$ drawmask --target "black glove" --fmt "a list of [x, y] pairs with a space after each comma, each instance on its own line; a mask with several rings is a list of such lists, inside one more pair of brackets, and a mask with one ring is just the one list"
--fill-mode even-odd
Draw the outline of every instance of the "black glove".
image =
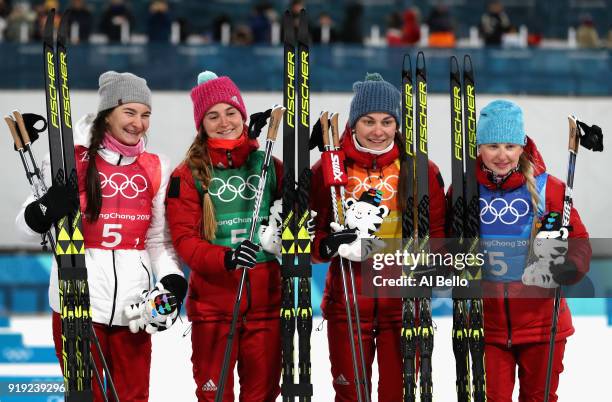
[[583, 133], [579, 139], [581, 145], [590, 150], [597, 151], [603, 151], [603, 135], [602, 130], [598, 125], [589, 126], [581, 121], [577, 121], [578, 125], [582, 128]]
[[323, 139], [323, 135], [321, 123], [319, 118], [316, 122], [312, 130], [311, 135], [309, 139], [309, 149], [312, 150], [317, 147], [320, 152], [325, 151], [324, 146]]
[[566, 258], [564, 262], [560, 264], [550, 264], [550, 271], [553, 277], [553, 280], [560, 285], [569, 285], [573, 284], [577, 282], [579, 278], [579, 274], [577, 266], [570, 260]]
[[[45, 131], [47, 127], [47, 123], [44, 117], [36, 114], [30, 113], [23, 113], [22, 116], [27, 133], [31, 144], [32, 144], [39, 138], [39, 134]], [[36, 127], [40, 121], [41, 123], [40, 127]], [[14, 147], [15, 151], [17, 151], [16, 145]]]
[[226, 251], [224, 260], [226, 271], [232, 271], [238, 268], [246, 268], [248, 269], [253, 268], [256, 263], [256, 253], [260, 251], [261, 247], [248, 240], [243, 240], [235, 249]]
[[271, 114], [272, 109], [269, 109], [263, 112], [258, 112], [250, 115], [248, 131], [248, 137], [252, 139], [258, 138], [260, 134], [262, 129], [267, 123], [267, 121]]
[[343, 244], [349, 244], [355, 241], [358, 237], [358, 236], [354, 229], [348, 229], [338, 232], [332, 233], [326, 237], [321, 240], [319, 247], [319, 251], [322, 258], [326, 259], [330, 259], [335, 256], [338, 252], [338, 248]]
[[39, 199], [31, 203], [26, 207], [24, 215], [27, 225], [34, 231], [42, 234], [48, 231], [54, 223], [63, 217], [74, 211], [79, 207], [79, 203], [76, 192], [65, 186], [55, 185], [49, 188], [47, 192]]
[[180, 307], [182, 303], [187, 291], [188, 284], [184, 277], [180, 275], [176, 274], [168, 274], [159, 280], [166, 290], [170, 291], [176, 298]]

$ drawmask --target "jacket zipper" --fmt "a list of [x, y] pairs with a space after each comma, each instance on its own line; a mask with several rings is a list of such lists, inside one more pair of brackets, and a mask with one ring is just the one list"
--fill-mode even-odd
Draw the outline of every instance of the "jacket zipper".
[[147, 274], [148, 278], [148, 283], [147, 287], [150, 292], [152, 284], [151, 281], [151, 276], [149, 272], [149, 271], [145, 265], [142, 261], [142, 258], [141, 260], [141, 264], [143, 268]]
[[109, 323], [109, 327], [112, 327], [112, 324], [115, 312], [116, 306], [117, 292], [118, 284], [116, 267], [115, 260], [115, 250], [111, 250], [112, 252], [113, 261], [114, 283], [114, 290], [113, 301]]
[[506, 313], [507, 323], [507, 335], [508, 333], [507, 342], [507, 347], [510, 349], [512, 346], [512, 331], [511, 326], [510, 311], [508, 293], [507, 285], [508, 284], [504, 283], [504, 301]]

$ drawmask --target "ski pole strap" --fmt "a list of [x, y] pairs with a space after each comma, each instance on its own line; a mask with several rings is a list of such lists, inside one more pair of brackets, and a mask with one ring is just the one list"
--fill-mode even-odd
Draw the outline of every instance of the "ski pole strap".
[[323, 179], [325, 187], [340, 186], [346, 186], [348, 183], [348, 178], [346, 172], [344, 163], [345, 159], [345, 155], [343, 151], [339, 150], [337, 151], [326, 151], [321, 154], [323, 173]]
[[283, 279], [300, 278], [312, 278], [312, 268], [310, 265], [306, 266], [293, 266], [287, 267], [283, 265], [281, 268], [281, 275]]
[[293, 398], [296, 397], [313, 397], [313, 384], [301, 384], [283, 383], [281, 387], [281, 393], [285, 399], [287, 397]]

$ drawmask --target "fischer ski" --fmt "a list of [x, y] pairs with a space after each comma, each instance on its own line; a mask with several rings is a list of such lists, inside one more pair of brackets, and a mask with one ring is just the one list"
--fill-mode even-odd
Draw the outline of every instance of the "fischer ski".
[[[476, 172], [477, 147], [476, 140], [475, 92], [472, 63], [470, 57], [466, 55], [463, 62], [463, 71], [460, 72], [457, 59], [453, 56], [450, 61], [451, 148], [452, 182], [451, 216], [450, 231], [458, 246], [457, 251], [474, 254], [478, 252], [479, 240], [479, 193]], [[484, 359], [484, 334], [482, 300], [476, 294], [478, 287], [472, 285], [481, 278], [481, 267], [474, 263], [461, 272], [472, 284], [469, 289], [458, 287], [453, 288], [453, 325], [452, 336], [456, 367], [456, 389], [458, 402], [482, 402], [486, 401], [486, 381]]]
[[[417, 233], [417, 252], [422, 253], [429, 253], [430, 229], [429, 210], [430, 204], [428, 171], [428, 135], [427, 112], [427, 84], [425, 58], [423, 53], [419, 52], [417, 56], [416, 73], [416, 86], [415, 131], [417, 135], [416, 150], [416, 165], [415, 169], [416, 185]], [[431, 298], [432, 288], [428, 287], [424, 289], [424, 296], [420, 297], [418, 305], [419, 324], [417, 328], [417, 336], [420, 355], [420, 371], [419, 386], [421, 402], [431, 402], [433, 397], [432, 364], [432, 355], [434, 344], [434, 336], [431, 309]]]
[[[402, 189], [406, 202], [406, 210], [402, 218], [402, 235], [404, 249], [411, 252], [428, 254], [430, 248], [429, 195], [429, 177], [427, 118], [427, 86], [425, 57], [422, 51], [417, 54], [415, 87], [413, 86], [411, 62], [408, 54], [404, 56], [402, 70], [402, 112], [405, 147], [401, 155], [402, 175], [406, 182]], [[402, 301], [402, 313], [401, 350], [403, 362], [404, 401], [411, 402], [416, 399], [416, 350], [420, 353], [419, 376], [420, 402], [431, 402], [433, 397], [432, 360], [434, 337], [431, 309], [432, 286], [419, 286], [416, 290], [416, 301], [413, 295], [406, 295]], [[408, 273], [404, 267], [403, 275], [409, 276], [414, 273]], [[420, 323], [415, 324], [417, 315]]]
[[[404, 249], [409, 252], [414, 252], [415, 233], [415, 162], [414, 137], [414, 90], [412, 78], [412, 69], [410, 56], [406, 54], [403, 59], [402, 72], [402, 127], [405, 144], [401, 157], [402, 169], [402, 177], [405, 181], [406, 212], [402, 215], [402, 236]], [[403, 402], [414, 402], [416, 398], [417, 385], [416, 380], [417, 370], [416, 366], [417, 334], [415, 324], [416, 305], [414, 297], [403, 297], [402, 302], [402, 315], [401, 348], [403, 367]], [[409, 274], [404, 267], [403, 275], [408, 276]]]
[[[300, 13], [296, 39], [296, 32], [291, 13], [287, 10], [283, 16], [284, 46], [284, 57], [283, 100], [287, 111], [283, 126], [283, 221], [281, 239], [281, 271], [282, 279], [281, 298], [282, 382], [281, 393], [284, 402], [294, 401], [297, 396], [300, 402], [309, 402], [313, 394], [311, 379], [310, 340], [312, 328], [311, 283], [312, 272], [310, 258], [311, 243], [307, 223], [311, 217], [309, 207], [309, 197], [311, 173], [308, 146], [310, 132], [309, 65], [309, 37], [307, 16], [304, 9]], [[294, 340], [296, 329], [298, 334], [298, 383], [295, 377]], [[295, 307], [295, 284], [297, 278], [297, 309]], [[296, 186], [296, 171], [298, 175], [298, 181]]]
[[[81, 212], [79, 208], [55, 224], [55, 252], [58, 268], [62, 334], [63, 368], [66, 401], [92, 401], [92, 364], [90, 350], [92, 327], [84, 243], [82, 232]], [[78, 200], [78, 180], [75, 159], [68, 79], [67, 54], [65, 45], [67, 36], [68, 22], [65, 14], [62, 19], [56, 41], [54, 41], [53, 22], [56, 11], [52, 10], [48, 13], [44, 31], [44, 63], [46, 102], [52, 179], [53, 185], [65, 186], [75, 193]]]

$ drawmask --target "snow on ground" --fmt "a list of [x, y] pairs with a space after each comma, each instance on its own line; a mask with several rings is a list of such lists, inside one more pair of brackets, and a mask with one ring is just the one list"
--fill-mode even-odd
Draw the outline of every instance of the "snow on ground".
[[[579, 400], [602, 401], [609, 390], [609, 374], [612, 369], [612, 327], [607, 327], [605, 316], [573, 317], [577, 333], [568, 340], [564, 362], [565, 371], [562, 375], [559, 390], [559, 402], [571, 402]], [[189, 322], [177, 322], [170, 330], [153, 336], [153, 355], [151, 373], [151, 402], [158, 402], [172, 400], [184, 402], [195, 401], [195, 384], [192, 380], [190, 335], [182, 336], [189, 329]], [[456, 400], [454, 387], [455, 375], [450, 333], [452, 322], [450, 317], [437, 317], [435, 323], [437, 327], [433, 358], [434, 386], [434, 399], [440, 401], [451, 401]], [[333, 401], [332, 380], [329, 367], [326, 332], [326, 324], [321, 331], [312, 331], [312, 378], [314, 386], [314, 401]], [[24, 344], [30, 346], [51, 346], [50, 317], [12, 317], [10, 330], [23, 333]], [[59, 365], [50, 363], [31, 365], [16, 364], [10, 365], [0, 365], [0, 376], [24, 376], [41, 375], [60, 376]], [[315, 316], [314, 327], [320, 326], [321, 318]], [[373, 383], [377, 383], [377, 370], [375, 365]], [[376, 402], [376, 386], [372, 400]]]

